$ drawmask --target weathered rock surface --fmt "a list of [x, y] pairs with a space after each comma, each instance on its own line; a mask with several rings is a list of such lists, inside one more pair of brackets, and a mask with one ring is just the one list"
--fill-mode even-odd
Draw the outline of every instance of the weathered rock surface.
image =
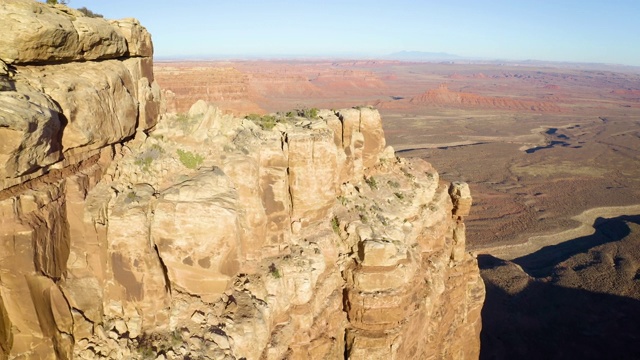
[[[464, 222], [471, 200], [465, 184], [444, 185], [431, 165], [421, 160], [398, 159], [385, 143], [379, 112], [370, 108], [320, 111], [317, 118], [296, 117], [250, 121], [227, 115], [205, 102], [196, 102], [187, 115], [163, 114], [164, 119], [156, 124], [161, 108], [151, 69], [150, 39], [134, 20], [98, 24], [82, 36], [88, 39], [111, 31], [125, 40], [121, 56], [112, 41], [90, 51], [101, 62], [84, 62], [75, 37], [67, 34], [64, 43], [46, 42], [28, 55], [0, 49], [0, 115], [0, 173], [3, 185], [0, 191], [0, 358], [83, 359], [201, 358], [212, 359], [338, 359], [404, 359], [477, 358], [479, 353], [480, 312], [485, 290], [474, 258], [464, 250]], [[35, 21], [76, 25], [80, 14], [26, 0], [11, 0], [0, 5], [2, 19], [12, 17], [8, 32]], [[24, 34], [8, 34], [6, 38], [22, 44]]]
[[58, 168], [77, 163], [97, 153], [100, 149], [132, 137], [139, 130], [146, 130], [154, 127], [160, 112], [160, 88], [154, 83], [152, 67], [152, 47], [149, 33], [134, 19], [108, 22], [102, 19], [86, 17], [79, 12], [62, 6], [54, 7], [39, 2], [26, 0], [10, 0], [0, 3], [0, 30], [3, 34], [0, 40], [0, 162], [0, 189], [4, 189], [48, 172], [52, 168]]
[[100, 18], [85, 17], [81, 12], [63, 6], [53, 7], [40, 2], [20, 0], [4, 0], [0, 6], [0, 16], [3, 20], [0, 29], [3, 35], [0, 39], [0, 58], [11, 64], [37, 64], [55, 62], [96, 60], [101, 59], [112, 59], [124, 56], [152, 56], [152, 47], [149, 33], [134, 19], [127, 19], [110, 23]]

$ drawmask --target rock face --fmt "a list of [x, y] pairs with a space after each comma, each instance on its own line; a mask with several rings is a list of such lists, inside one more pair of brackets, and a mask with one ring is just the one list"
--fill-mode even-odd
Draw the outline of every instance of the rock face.
[[[0, 5], [0, 123], [0, 358], [70, 358], [82, 333], [92, 334], [93, 328], [83, 328], [79, 319], [101, 322], [104, 315], [105, 273], [115, 271], [106, 267], [106, 252], [98, 251], [106, 239], [94, 229], [85, 229], [84, 217], [87, 193], [99, 182], [121, 143], [155, 126], [160, 112], [160, 91], [153, 78], [151, 38], [147, 31], [134, 19], [109, 22], [86, 17], [77, 11], [62, 6], [54, 7], [36, 1], [6, 0]], [[80, 260], [74, 249], [80, 246], [90, 251]], [[85, 273], [76, 270], [78, 262], [86, 264]], [[144, 276], [153, 280], [154, 271]], [[156, 274], [162, 274], [162, 268], [154, 268]], [[151, 264], [159, 267], [155, 258]]]
[[[314, 359], [404, 359], [477, 358], [484, 287], [474, 258], [464, 251], [464, 222], [471, 200], [466, 184], [443, 185], [434, 169], [425, 161], [398, 159], [385, 143], [379, 112], [370, 108], [322, 111], [314, 118], [264, 118], [253, 121], [233, 117], [204, 102], [195, 103], [187, 115], [164, 114], [157, 124], [161, 108], [151, 69], [151, 41], [145, 30], [132, 20], [110, 22], [81, 18], [74, 11], [25, 0], [9, 0], [0, 5], [1, 26], [14, 48], [33, 42], [31, 53], [0, 48], [0, 151], [2, 187], [0, 191], [0, 358], [83, 359], [109, 358]], [[21, 25], [41, 22], [42, 35], [26, 39]], [[73, 36], [80, 23], [96, 27]]]
[[80, 12], [62, 6], [53, 7], [35, 1], [7, 0], [0, 4], [2, 38], [0, 42], [0, 162], [0, 189], [7, 188], [48, 172], [52, 168], [59, 168], [80, 162], [90, 156], [98, 154], [99, 150], [134, 136], [137, 130], [145, 131], [155, 126], [159, 113], [159, 87], [154, 83], [152, 67], [152, 47], [149, 33], [134, 19], [108, 22], [102, 19], [84, 17]]

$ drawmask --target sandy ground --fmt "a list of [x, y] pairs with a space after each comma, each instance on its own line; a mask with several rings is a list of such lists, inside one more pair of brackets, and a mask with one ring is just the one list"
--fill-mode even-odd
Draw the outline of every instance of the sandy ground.
[[595, 233], [594, 225], [597, 219], [609, 219], [625, 215], [635, 215], [640, 214], [640, 204], [636, 205], [612, 207], [602, 207], [589, 209], [574, 217], [572, 219], [579, 223], [579, 226], [559, 232], [545, 235], [541, 235], [529, 237], [525, 243], [505, 245], [493, 247], [489, 246], [476, 248], [475, 252], [478, 254], [488, 254], [506, 260], [510, 260], [530, 254], [539, 250], [547, 246], [556, 245], [574, 239], [591, 235]]

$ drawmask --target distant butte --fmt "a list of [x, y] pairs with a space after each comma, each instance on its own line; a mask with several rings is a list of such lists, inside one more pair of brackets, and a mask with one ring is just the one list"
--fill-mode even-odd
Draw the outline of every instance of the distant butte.
[[485, 96], [469, 93], [457, 92], [449, 90], [447, 84], [442, 83], [437, 89], [432, 89], [425, 92], [412, 98], [409, 102], [418, 105], [445, 106], [450, 106], [468, 108], [482, 108], [489, 109], [537, 111], [546, 112], [559, 112], [562, 110], [556, 105], [549, 102], [545, 102], [525, 100], [521, 100], [503, 97], [497, 97]]
[[449, 74], [449, 78], [454, 79], [487, 79], [488, 77], [484, 74], [480, 72], [481, 73], [476, 73], [469, 75], [463, 75], [458, 73], [454, 73], [450, 75]]

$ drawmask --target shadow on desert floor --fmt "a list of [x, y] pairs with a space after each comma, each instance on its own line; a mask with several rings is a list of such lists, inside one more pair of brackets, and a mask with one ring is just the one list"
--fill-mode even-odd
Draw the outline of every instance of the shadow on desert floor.
[[629, 235], [631, 231], [627, 222], [632, 222], [640, 225], [640, 215], [626, 215], [608, 219], [599, 217], [595, 220], [593, 225], [595, 232], [591, 235], [581, 237], [574, 239], [555, 245], [546, 246], [539, 250], [530, 254], [514, 259], [512, 262], [520, 265], [525, 272], [534, 277], [543, 277], [550, 276], [554, 266], [577, 254], [585, 252], [596, 246], [620, 240]]
[[582, 289], [567, 288], [556, 284], [532, 279], [521, 272], [519, 276], [515, 265], [489, 255], [480, 255], [478, 259], [481, 266], [486, 287], [486, 299], [482, 312], [481, 359], [640, 359], [640, 301], [632, 298], [593, 292]]

